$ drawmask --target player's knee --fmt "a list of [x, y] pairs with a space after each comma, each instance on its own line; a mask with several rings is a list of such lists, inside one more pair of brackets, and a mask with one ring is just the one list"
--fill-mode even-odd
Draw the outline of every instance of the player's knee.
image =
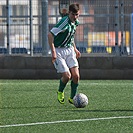
[[71, 78], [71, 73], [65, 73], [63, 76], [63, 79], [66, 81], [64, 82], [68, 82]]
[[70, 72], [67, 76], [68, 81], [71, 79], [71, 75]]
[[75, 81], [75, 83], [79, 81], [80, 77], [79, 74], [76, 74], [72, 76], [73, 81]]

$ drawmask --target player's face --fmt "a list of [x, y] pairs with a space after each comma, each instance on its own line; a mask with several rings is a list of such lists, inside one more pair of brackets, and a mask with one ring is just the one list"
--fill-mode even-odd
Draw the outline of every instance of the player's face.
[[77, 13], [69, 12], [69, 17], [72, 22], [73, 22], [77, 21], [75, 20], [78, 19], [80, 12], [78, 11]]

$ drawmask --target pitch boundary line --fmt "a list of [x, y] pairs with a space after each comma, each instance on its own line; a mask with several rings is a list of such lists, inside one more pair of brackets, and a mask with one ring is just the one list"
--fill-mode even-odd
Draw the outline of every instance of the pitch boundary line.
[[133, 118], [133, 116], [119, 116], [117, 117], [111, 117], [97, 118], [83, 119], [68, 120], [57, 121], [47, 122], [39, 122], [33, 123], [19, 124], [5, 125], [0, 125], [0, 128], [14, 127], [31, 126], [38, 125], [53, 124], [64, 123], [79, 122], [91, 121], [106, 120], [120, 119], [124, 119]]

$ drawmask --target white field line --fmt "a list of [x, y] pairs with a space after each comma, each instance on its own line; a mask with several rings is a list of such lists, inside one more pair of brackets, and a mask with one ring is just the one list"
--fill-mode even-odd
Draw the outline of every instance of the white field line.
[[79, 122], [91, 121], [106, 120], [120, 119], [124, 119], [133, 118], [133, 116], [119, 116], [117, 117], [112, 117], [98, 118], [83, 119], [68, 120], [57, 121], [47, 122], [41, 122], [31, 123], [19, 124], [5, 125], [0, 125], [0, 128], [14, 127], [31, 126], [38, 125], [53, 124], [64, 123]]

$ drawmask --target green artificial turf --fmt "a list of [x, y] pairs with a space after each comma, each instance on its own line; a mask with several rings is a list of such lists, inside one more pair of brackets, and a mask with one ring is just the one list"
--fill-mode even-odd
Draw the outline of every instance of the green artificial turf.
[[[129, 116], [133, 116], [133, 82], [130, 80], [81, 80], [78, 89], [78, 93], [83, 93], [87, 95], [89, 99], [89, 104], [84, 108], [76, 108], [72, 105], [68, 103], [68, 98], [70, 94], [70, 81], [67, 85], [65, 91], [65, 104], [60, 104], [57, 100], [57, 92], [59, 80], [0, 80], [0, 133], [133, 133], [133, 118], [126, 118]], [[25, 125], [18, 125], [23, 124]]]

